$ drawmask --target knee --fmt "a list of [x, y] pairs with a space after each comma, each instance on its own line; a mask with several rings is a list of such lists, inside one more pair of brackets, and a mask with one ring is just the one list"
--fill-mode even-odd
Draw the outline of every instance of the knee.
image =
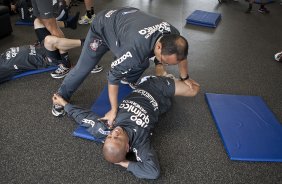
[[45, 27], [41, 21], [39, 20], [41, 19], [36, 18], [34, 21], [34, 29], [43, 28]]
[[59, 39], [55, 36], [49, 35], [45, 37], [44, 42], [44, 46], [47, 47], [55, 47], [58, 40]]

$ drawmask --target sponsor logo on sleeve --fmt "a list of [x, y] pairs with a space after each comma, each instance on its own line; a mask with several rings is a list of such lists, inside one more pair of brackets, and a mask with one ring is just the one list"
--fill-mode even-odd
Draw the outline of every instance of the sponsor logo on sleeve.
[[138, 162], [142, 162], [141, 158], [138, 156], [138, 150], [135, 148], [133, 148], [133, 152], [135, 153], [136, 159]]
[[96, 123], [97, 122], [92, 121], [94, 120], [87, 119], [83, 119], [82, 122], [83, 123], [88, 124], [92, 127], [94, 127]]
[[99, 132], [104, 135], [109, 135], [110, 133], [110, 131], [106, 131], [101, 128], [99, 128], [98, 131]]
[[135, 10], [126, 11], [121, 14], [124, 15], [132, 13], [139, 11], [135, 9]]
[[116, 11], [118, 10], [111, 10], [109, 11], [105, 14], [106, 19], [107, 18], [111, 18], [109, 17]]

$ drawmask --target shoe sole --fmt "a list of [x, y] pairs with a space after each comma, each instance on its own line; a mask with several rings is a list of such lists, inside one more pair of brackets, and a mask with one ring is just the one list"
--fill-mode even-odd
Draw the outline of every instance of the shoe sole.
[[[282, 57], [282, 53], [277, 53], [277, 54], [275, 54], [274, 58], [275, 58], [276, 61], [280, 62], [281, 59], [280, 58]], [[280, 55], [281, 55], [281, 56]], [[279, 57], [280, 56], [280, 57]]]
[[60, 117], [65, 115], [65, 111], [62, 112], [64, 113], [60, 113], [52, 108], [52, 114], [56, 117]]
[[119, 82], [122, 84], [129, 84], [129, 82], [122, 80]]
[[64, 78], [67, 74], [60, 76], [56, 76], [51, 74], [51, 77], [57, 79]]
[[102, 71], [104, 69], [98, 69], [100, 70], [95, 70], [93, 71], [92, 69], [91, 73], [98, 73]]
[[87, 25], [92, 23], [85, 23], [77, 22], [81, 25]]

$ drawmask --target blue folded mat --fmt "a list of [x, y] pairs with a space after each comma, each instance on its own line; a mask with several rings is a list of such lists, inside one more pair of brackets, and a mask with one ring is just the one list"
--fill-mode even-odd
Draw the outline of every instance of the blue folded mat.
[[16, 21], [15, 25], [19, 25], [28, 26], [32, 26], [35, 24], [33, 22], [29, 21], [17, 20], [19, 21]]
[[254, 161], [263, 161], [282, 162], [282, 126], [275, 116], [260, 96], [244, 96], [236, 95], [216, 94], [208, 93], [204, 95], [209, 106], [210, 110], [222, 139], [227, 153], [231, 160]]
[[[109, 111], [111, 107], [108, 95], [108, 86], [106, 85], [102, 91], [100, 95], [96, 100], [94, 104], [92, 105], [91, 110], [97, 114], [98, 115], [102, 117]], [[85, 127], [79, 126], [78, 127], [73, 133], [74, 136], [90, 140], [100, 142], [104, 142], [102, 141], [104, 140], [98, 139], [93, 136], [87, 131]], [[126, 96], [130, 94], [132, 90], [130, 86], [129, 88], [129, 85], [120, 84], [119, 87], [118, 100], [119, 104]]]
[[22, 73], [14, 76], [10, 79], [12, 80], [16, 79], [26, 76], [36, 74], [46, 72], [53, 71], [57, 69], [59, 67], [55, 66], [51, 66], [53, 67], [44, 68], [36, 70], [32, 70], [25, 72]]
[[[273, 0], [269, 0], [265, 2], [264, 0], [263, 3], [267, 4], [272, 3], [275, 1]], [[263, 0], [255, 0], [256, 5], [257, 4], [261, 4], [261, 1]]]
[[186, 18], [186, 23], [189, 24], [197, 25], [206, 27], [210, 27], [214, 28], [217, 27], [218, 24], [221, 19], [221, 14], [219, 13], [210, 12], [199, 10], [195, 10], [193, 13]]

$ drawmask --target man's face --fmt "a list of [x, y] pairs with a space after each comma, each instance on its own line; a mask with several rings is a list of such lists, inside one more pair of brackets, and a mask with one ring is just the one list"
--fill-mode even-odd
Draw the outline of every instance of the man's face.
[[157, 56], [156, 56], [159, 61], [164, 65], [175, 65], [179, 63], [179, 60], [178, 62], [176, 54], [168, 55], [164, 55], [160, 54], [159, 56], [159, 60]]
[[163, 55], [162, 52], [162, 46], [160, 42], [157, 42], [156, 47], [155, 45], [154, 53], [158, 61], [162, 63], [164, 65], [175, 65], [179, 63], [180, 61], [177, 60], [177, 56], [176, 54], [168, 55]]
[[115, 144], [121, 146], [123, 146], [128, 143], [128, 138], [127, 134], [122, 128], [118, 126], [119, 127], [114, 128], [108, 136], [106, 137], [105, 144]]

